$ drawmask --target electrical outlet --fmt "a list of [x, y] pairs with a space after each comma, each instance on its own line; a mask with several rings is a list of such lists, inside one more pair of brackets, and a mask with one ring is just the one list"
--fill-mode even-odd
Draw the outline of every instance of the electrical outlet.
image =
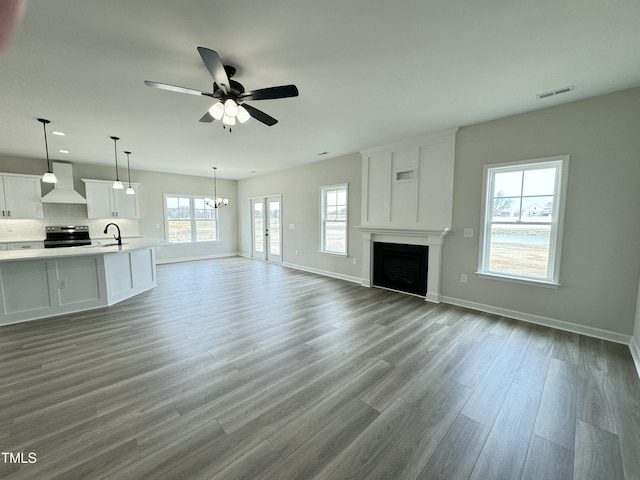
[[59, 282], [58, 288], [61, 289], [66, 289], [67, 287], [67, 279], [60, 279]]
[[295, 228], [295, 224], [291, 223], [290, 225], [289, 223], [289, 228], [290, 230], [294, 230]]
[[295, 251], [295, 255], [298, 256], [299, 255], [299, 251], [297, 248]]
[[467, 283], [468, 277], [467, 279], [467, 274], [461, 274], [460, 278], [460, 282], [463, 283]]

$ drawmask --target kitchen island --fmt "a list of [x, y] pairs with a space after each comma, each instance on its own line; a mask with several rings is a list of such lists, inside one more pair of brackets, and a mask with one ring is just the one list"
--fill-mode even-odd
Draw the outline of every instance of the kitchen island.
[[158, 239], [124, 239], [121, 246], [114, 242], [66, 248], [37, 249], [13, 251], [0, 251], [0, 325], [16, 323], [102, 307], [114, 304], [157, 286], [155, 254], [155, 247], [162, 244]]

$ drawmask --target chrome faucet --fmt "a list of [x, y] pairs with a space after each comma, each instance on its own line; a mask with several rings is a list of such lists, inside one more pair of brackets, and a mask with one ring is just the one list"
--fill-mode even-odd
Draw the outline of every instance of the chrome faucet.
[[117, 241], [119, 246], [122, 246], [122, 242], [120, 229], [118, 225], [114, 223], [108, 223], [105, 228], [103, 233], [106, 234], [110, 225], [111, 226], [112, 225], [116, 227], [118, 232], [117, 236], [115, 235], [114, 234], [114, 239]]

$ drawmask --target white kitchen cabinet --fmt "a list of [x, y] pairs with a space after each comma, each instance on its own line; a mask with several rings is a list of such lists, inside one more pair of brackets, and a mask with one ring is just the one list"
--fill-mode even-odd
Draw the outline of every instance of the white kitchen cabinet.
[[0, 218], [7, 219], [33, 219], [44, 218], [43, 210], [40, 177], [32, 175], [6, 174], [0, 174]]
[[138, 183], [132, 185], [136, 191], [136, 195], [128, 195], [125, 190], [115, 190], [111, 187], [113, 182], [109, 181], [82, 179], [85, 184], [86, 190], [87, 208], [88, 218], [139, 218]]

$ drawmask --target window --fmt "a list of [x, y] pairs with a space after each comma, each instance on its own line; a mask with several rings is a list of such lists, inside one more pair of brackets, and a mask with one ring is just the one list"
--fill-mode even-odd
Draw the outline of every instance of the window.
[[321, 251], [327, 253], [347, 255], [347, 184], [322, 187], [322, 244]]
[[218, 233], [217, 210], [206, 201], [204, 197], [177, 194], [179, 195], [165, 195], [165, 211], [167, 239], [171, 243], [184, 243], [218, 241]]
[[480, 248], [479, 273], [509, 279], [521, 280], [554, 285], [558, 285], [561, 240], [568, 162], [570, 156], [559, 156], [518, 162], [488, 165], [484, 169], [484, 204]]

